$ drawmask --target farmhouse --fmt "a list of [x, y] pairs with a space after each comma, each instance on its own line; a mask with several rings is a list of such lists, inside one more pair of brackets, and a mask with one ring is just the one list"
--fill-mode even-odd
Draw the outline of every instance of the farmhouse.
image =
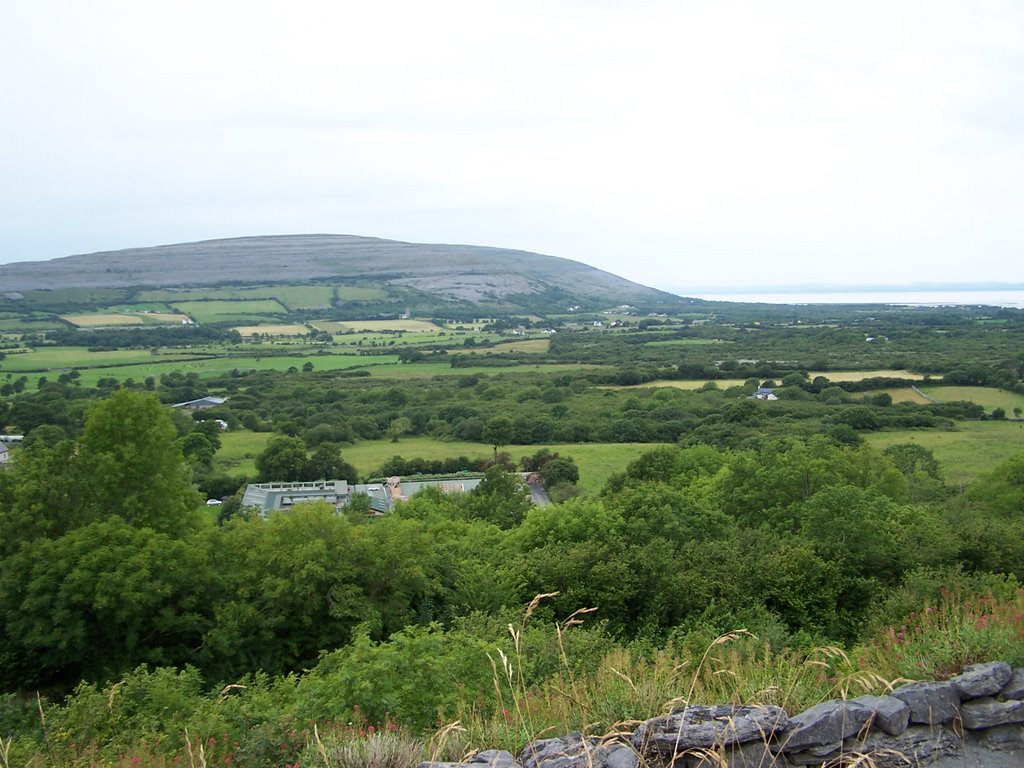
[[180, 408], [192, 411], [215, 407], [221, 405], [226, 402], [227, 398], [223, 398], [211, 396], [207, 396], [201, 398], [171, 405], [172, 408]]
[[242, 507], [256, 507], [264, 517], [270, 512], [290, 509], [297, 504], [321, 501], [332, 504], [339, 512], [351, 503], [353, 496], [363, 494], [369, 497], [371, 512], [381, 514], [392, 510], [396, 502], [403, 501], [426, 487], [438, 487], [445, 493], [458, 493], [471, 490], [481, 482], [482, 477], [463, 477], [404, 482], [400, 477], [390, 477], [382, 483], [372, 484], [350, 484], [344, 480], [328, 480], [309, 482], [254, 483], [248, 485], [242, 499]]

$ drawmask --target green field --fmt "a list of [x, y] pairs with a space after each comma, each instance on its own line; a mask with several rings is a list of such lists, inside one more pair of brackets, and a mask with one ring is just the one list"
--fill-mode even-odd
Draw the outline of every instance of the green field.
[[33, 319], [29, 320], [11, 319], [0, 320], [0, 331], [6, 331], [23, 333], [26, 332], [38, 332], [51, 330], [68, 327], [55, 316], [51, 319]]
[[[465, 456], [471, 459], [487, 458], [493, 455], [493, 447], [484, 444], [461, 441], [440, 441], [426, 437], [406, 437], [396, 444], [388, 440], [362, 441], [342, 449], [343, 458], [352, 464], [364, 476], [377, 470], [390, 457], [398, 455], [408, 459], [416, 458], [439, 459]], [[502, 448], [517, 462], [524, 456], [533, 454], [543, 447], [575, 459], [580, 469], [580, 487], [587, 491], [596, 493], [613, 473], [623, 471], [627, 464], [643, 453], [660, 446], [662, 444], [562, 444], [552, 445], [507, 446]], [[222, 446], [215, 458], [216, 468], [234, 475], [256, 476], [254, 461], [257, 454], [262, 451], [272, 434], [239, 430], [222, 434]]]
[[141, 291], [136, 298], [142, 302], [170, 302], [174, 303], [196, 301], [235, 300], [254, 300], [275, 299], [292, 309], [305, 309], [329, 306], [333, 298], [333, 287], [322, 285], [282, 285], [247, 288], [233, 288], [199, 289], [175, 291], [163, 290]]
[[118, 310], [116, 311], [62, 315], [62, 319], [76, 326], [90, 328], [116, 326], [143, 325], [180, 325], [189, 321], [188, 315], [163, 311], [134, 311]]
[[90, 314], [62, 315], [61, 319], [79, 327], [97, 327], [120, 326], [139, 325], [143, 324], [142, 318], [138, 315], [122, 313], [92, 313]]
[[481, 354], [495, 353], [494, 354], [517, 352], [532, 354], [543, 354], [549, 351], [550, 343], [550, 339], [532, 339], [500, 343], [490, 347], [478, 348], [480, 347], [472, 347], [462, 350], [458, 353]]
[[909, 388], [904, 388], [879, 390], [871, 393], [865, 393], [865, 395], [881, 392], [888, 393], [893, 399], [893, 403], [902, 403], [907, 402], [921, 405], [925, 405], [932, 401], [913, 389]]
[[256, 299], [235, 301], [221, 300], [199, 301], [180, 301], [172, 303], [172, 307], [178, 311], [187, 314], [199, 323], [225, 322], [243, 322], [283, 315], [287, 314], [287, 309], [278, 301], [271, 299]]
[[875, 432], [863, 435], [867, 443], [881, 450], [891, 445], [899, 443], [912, 443], [931, 450], [941, 463], [946, 481], [951, 484], [960, 485], [968, 483], [979, 475], [990, 470], [997, 464], [1024, 450], [1024, 424], [1017, 421], [980, 421], [976, 422], [959, 422], [955, 431], [906, 430]]
[[253, 432], [246, 430], [234, 430], [221, 433], [221, 448], [217, 451], [214, 462], [215, 468], [233, 475], [246, 475], [252, 477], [257, 476], [254, 461], [257, 454], [262, 451], [273, 434], [269, 432]]
[[124, 349], [92, 352], [83, 347], [54, 347], [34, 348], [24, 352], [9, 352], [6, 359], [0, 362], [0, 370], [11, 372], [29, 371], [36, 372], [55, 370], [84, 369], [99, 366], [121, 366], [137, 363], [156, 363], [181, 365], [182, 361], [193, 361], [194, 355], [189, 352], [170, 351], [165, 354], [154, 355], [148, 350], [138, 350]]
[[377, 301], [386, 299], [388, 295], [387, 291], [382, 289], [353, 286], [338, 286], [336, 290], [339, 299], [343, 301]]
[[[171, 354], [151, 355], [148, 351], [134, 350], [121, 350], [106, 352], [91, 352], [81, 347], [54, 347], [26, 353], [10, 353], [0, 364], [0, 372], [42, 374], [53, 380], [60, 372], [74, 369], [80, 372], [79, 383], [83, 386], [95, 386], [99, 379], [112, 377], [122, 381], [128, 378], [141, 382], [150, 376], [157, 377], [171, 372], [196, 373], [202, 378], [225, 374], [233, 370], [267, 370], [286, 371], [291, 368], [301, 369], [306, 362], [312, 362], [316, 371], [342, 370], [363, 366], [379, 366], [393, 370], [398, 368], [396, 355], [369, 356], [343, 352], [335, 354], [310, 354], [292, 357], [267, 357], [254, 353], [232, 356], [205, 357], [186, 354]], [[29, 386], [33, 388], [37, 385], [34, 379]]]
[[1024, 396], [1003, 390], [990, 387], [966, 386], [949, 386], [947, 387], [922, 387], [921, 391], [938, 402], [966, 401], [980, 404], [988, 411], [997, 408], [1003, 408], [1008, 416], [1012, 416], [1014, 407], [1024, 409]]
[[[913, 380], [923, 380], [924, 376], [905, 370], [893, 370], [862, 370], [840, 371], [812, 371], [808, 373], [808, 378], [812, 380], [817, 377], [821, 376], [835, 382], [855, 382], [870, 378], [897, 378]], [[933, 379], [941, 379], [941, 376], [932, 376]]]

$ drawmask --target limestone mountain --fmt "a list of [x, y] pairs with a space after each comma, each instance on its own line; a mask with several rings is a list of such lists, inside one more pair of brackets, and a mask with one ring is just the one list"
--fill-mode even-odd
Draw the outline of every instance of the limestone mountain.
[[500, 307], [505, 309], [534, 308], [541, 304], [578, 304], [590, 310], [624, 303], [646, 308], [677, 306], [682, 300], [677, 296], [638, 284], [573, 260], [510, 249], [467, 245], [421, 244], [349, 235], [310, 234], [232, 238], [68, 256], [43, 262], [23, 262], [0, 266], [0, 285], [6, 291], [95, 287], [120, 288], [144, 286], [165, 288], [214, 285], [323, 282], [368, 284], [435, 297], [440, 302]]

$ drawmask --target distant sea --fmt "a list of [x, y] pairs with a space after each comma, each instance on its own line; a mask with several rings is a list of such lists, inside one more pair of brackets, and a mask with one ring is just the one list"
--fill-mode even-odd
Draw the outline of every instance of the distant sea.
[[909, 290], [905, 291], [818, 292], [783, 292], [779, 291], [756, 293], [687, 292], [686, 295], [704, 300], [749, 303], [792, 304], [882, 304], [908, 306], [933, 306], [980, 305], [1015, 308], [1024, 308], [1024, 290], [979, 290], [975, 291]]

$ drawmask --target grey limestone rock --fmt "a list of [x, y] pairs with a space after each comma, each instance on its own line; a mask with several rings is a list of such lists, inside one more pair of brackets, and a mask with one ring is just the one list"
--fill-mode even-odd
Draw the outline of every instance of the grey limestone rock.
[[485, 766], [488, 768], [514, 768], [517, 764], [513, 755], [507, 751], [497, 750], [488, 750], [479, 753], [470, 758], [468, 764], [474, 766]]
[[973, 730], [985, 729], [1008, 724], [1024, 723], [1024, 701], [1013, 700], [1005, 701], [999, 701], [993, 698], [982, 698], [966, 702], [962, 705], [961, 712], [964, 727]]
[[1024, 668], [1015, 668], [1010, 679], [1003, 688], [1000, 693], [1001, 696], [1008, 699], [1024, 699]]
[[817, 745], [841, 742], [847, 737], [857, 733], [871, 719], [873, 712], [869, 707], [854, 700], [832, 700], [816, 705], [790, 719], [791, 727], [782, 743], [782, 747], [785, 752], [798, 752]]
[[978, 743], [987, 749], [1001, 751], [1017, 751], [1022, 753], [1021, 765], [1024, 765], [1024, 728], [1020, 725], [1008, 725], [1004, 726], [998, 726], [967, 735], [969, 738], [976, 739]]
[[711, 706], [694, 705], [676, 709], [672, 713], [643, 722], [633, 734], [633, 746], [642, 754], [656, 753], [667, 756], [699, 748], [722, 747], [758, 741], [764, 743], [788, 728], [790, 721], [783, 709], [772, 706], [728, 705]]
[[766, 744], [758, 742], [752, 742], [713, 750], [698, 750], [673, 763], [674, 768], [722, 768], [726, 766], [730, 768], [789, 768], [789, 764], [783, 756], [774, 754]]
[[896, 689], [890, 695], [906, 703], [910, 708], [910, 720], [911, 724], [939, 725], [953, 720], [958, 713], [960, 697], [953, 683], [947, 682], [916, 682], [907, 684]]
[[598, 749], [604, 753], [601, 756], [605, 768], [638, 768], [639, 762], [639, 757], [634, 749], [630, 746], [622, 744], [604, 745]]
[[869, 725], [876, 726], [889, 735], [897, 736], [903, 733], [909, 725], [910, 707], [904, 702], [891, 696], [861, 696], [851, 701], [869, 709], [873, 715]]
[[971, 665], [965, 668], [962, 674], [950, 680], [963, 700], [992, 696], [1000, 692], [1012, 676], [1013, 671], [1009, 664], [1002, 662], [992, 662], [988, 663]]
[[519, 764], [524, 768], [637, 768], [639, 761], [638, 755], [632, 747], [619, 743], [610, 743], [602, 744], [596, 738], [584, 738], [578, 733], [572, 733], [565, 737], [540, 740], [530, 743], [519, 754]]
[[519, 761], [523, 768], [571, 768], [575, 765], [574, 758], [586, 753], [590, 745], [585, 745], [580, 733], [572, 733], [562, 737], [538, 740], [527, 744], [519, 754]]
[[848, 764], [870, 765], [876, 768], [918, 768], [941, 765], [945, 768], [955, 765], [963, 766], [972, 764], [962, 762], [964, 754], [963, 742], [951, 729], [919, 726], [910, 726], [902, 735], [894, 737], [877, 731], [869, 732], [864, 738], [850, 739], [843, 743], [836, 743], [785, 755], [792, 765], [803, 766], [840, 765]]

